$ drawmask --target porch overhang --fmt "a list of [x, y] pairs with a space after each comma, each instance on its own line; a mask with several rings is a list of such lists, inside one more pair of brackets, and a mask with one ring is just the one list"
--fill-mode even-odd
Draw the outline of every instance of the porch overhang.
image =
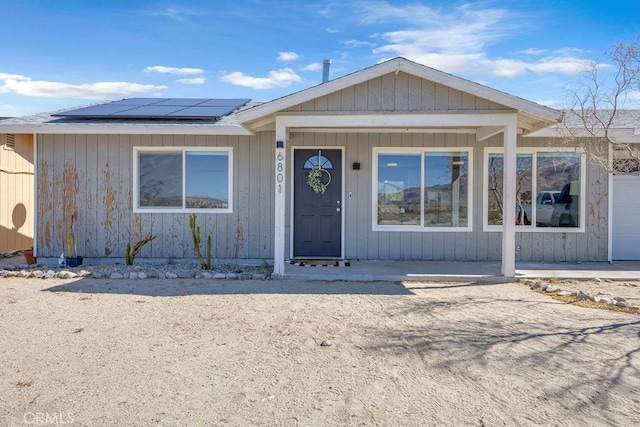
[[[406, 132], [410, 131], [456, 133], [474, 133], [484, 139], [500, 133], [504, 133], [504, 163], [503, 186], [505, 192], [504, 201], [506, 206], [515, 206], [516, 202], [515, 188], [516, 180], [516, 145], [519, 119], [517, 111], [475, 111], [468, 111], [416, 113], [377, 113], [283, 112], [275, 115], [275, 136], [276, 142], [275, 177], [274, 272], [276, 276], [284, 276], [286, 253], [286, 198], [289, 156], [288, 138], [291, 132], [317, 131], [384, 132]], [[508, 278], [515, 278], [515, 252], [516, 212], [508, 209], [504, 213], [502, 243], [502, 274]]]

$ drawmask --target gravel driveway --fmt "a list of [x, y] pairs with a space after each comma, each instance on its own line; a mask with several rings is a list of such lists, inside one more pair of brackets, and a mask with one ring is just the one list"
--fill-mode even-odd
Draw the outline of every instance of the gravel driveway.
[[407, 426], [416, 425], [640, 425], [640, 316], [573, 306], [534, 292], [522, 284], [491, 285], [472, 283], [441, 284], [343, 283], [270, 281], [124, 280], [68, 280], [0, 279], [0, 425], [61, 425], [355, 425]]

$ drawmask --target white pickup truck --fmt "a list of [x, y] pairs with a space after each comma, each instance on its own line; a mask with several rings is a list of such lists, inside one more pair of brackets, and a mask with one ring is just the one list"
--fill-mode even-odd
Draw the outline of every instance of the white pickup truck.
[[[551, 219], [553, 212], [553, 206], [557, 199], [561, 191], [541, 191], [537, 193], [536, 202], [536, 225], [543, 226], [551, 226]], [[523, 204], [521, 209], [525, 212], [521, 212], [520, 206], [516, 206], [516, 216], [517, 224], [524, 225], [530, 225], [532, 217], [531, 208], [531, 204]]]

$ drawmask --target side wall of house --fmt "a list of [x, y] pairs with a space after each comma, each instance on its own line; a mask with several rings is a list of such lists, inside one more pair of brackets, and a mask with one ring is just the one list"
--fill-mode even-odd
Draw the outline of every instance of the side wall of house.
[[7, 252], [12, 250], [30, 248], [33, 244], [34, 220], [34, 191], [33, 138], [32, 134], [14, 134], [9, 137], [12, 143], [7, 143], [8, 139], [7, 135], [0, 135], [0, 252]]
[[204, 213], [198, 215], [197, 220], [202, 236], [213, 235], [213, 257], [220, 259], [269, 259], [273, 257], [273, 191], [272, 178], [275, 138], [273, 132], [264, 132], [255, 137], [171, 135], [39, 135], [38, 148], [38, 207], [39, 211], [37, 253], [39, 257], [58, 257], [64, 250], [67, 231], [70, 227], [72, 215], [78, 255], [90, 258], [100, 258], [104, 261], [123, 261], [127, 242], [135, 243], [149, 233], [158, 237], [144, 246], [137, 258], [176, 259], [195, 258], [188, 220], [189, 213], [133, 213], [132, 205], [133, 177], [133, 147], [158, 146], [195, 147], [231, 147], [233, 151], [233, 212], [216, 214]]
[[[483, 183], [485, 147], [502, 147], [502, 136], [498, 135], [486, 142], [478, 143], [472, 134], [350, 133], [293, 133], [290, 145], [297, 147], [345, 147], [345, 194], [343, 206], [345, 213], [345, 256], [350, 259], [391, 260], [445, 260], [470, 261], [501, 260], [501, 232], [494, 231], [488, 232], [483, 231], [485, 216], [483, 198], [486, 190]], [[450, 150], [457, 148], [470, 148], [474, 151], [471, 172], [473, 176], [472, 201], [472, 232], [437, 232], [429, 231], [417, 232], [373, 231], [372, 218], [373, 203], [372, 198], [373, 151], [374, 147], [435, 147]], [[567, 233], [551, 227], [516, 234], [517, 260], [557, 262], [566, 261], [605, 261], [607, 257], [607, 229], [608, 177], [606, 172], [595, 166], [586, 164], [586, 204], [585, 209], [586, 223], [584, 232], [576, 232], [569, 229]], [[547, 147], [552, 151], [557, 147], [552, 139], [536, 138], [518, 138], [518, 148]], [[361, 170], [354, 170], [350, 165], [359, 161]], [[350, 193], [354, 196], [350, 200], [346, 196]]]

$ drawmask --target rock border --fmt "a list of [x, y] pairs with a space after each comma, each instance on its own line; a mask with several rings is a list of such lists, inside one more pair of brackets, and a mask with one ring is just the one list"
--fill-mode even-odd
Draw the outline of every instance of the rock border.
[[590, 295], [582, 290], [572, 291], [563, 290], [559, 286], [555, 286], [542, 280], [521, 280], [522, 283], [528, 286], [532, 290], [564, 297], [573, 297], [579, 300], [588, 300], [609, 306], [627, 309], [632, 312], [640, 312], [640, 306], [637, 306], [630, 303], [623, 297], [619, 296], [612, 297], [610, 298]]
[[187, 264], [138, 264], [131, 266], [125, 266], [120, 264], [92, 266], [73, 268], [44, 268], [38, 264], [30, 266], [24, 265], [13, 266], [8, 264], [0, 269], [0, 278], [73, 279], [82, 278], [122, 280], [169, 279], [194, 279], [217, 280], [271, 280], [271, 272], [265, 267], [244, 266], [236, 265], [225, 265], [215, 266], [213, 270], [201, 270], [197, 265]]

